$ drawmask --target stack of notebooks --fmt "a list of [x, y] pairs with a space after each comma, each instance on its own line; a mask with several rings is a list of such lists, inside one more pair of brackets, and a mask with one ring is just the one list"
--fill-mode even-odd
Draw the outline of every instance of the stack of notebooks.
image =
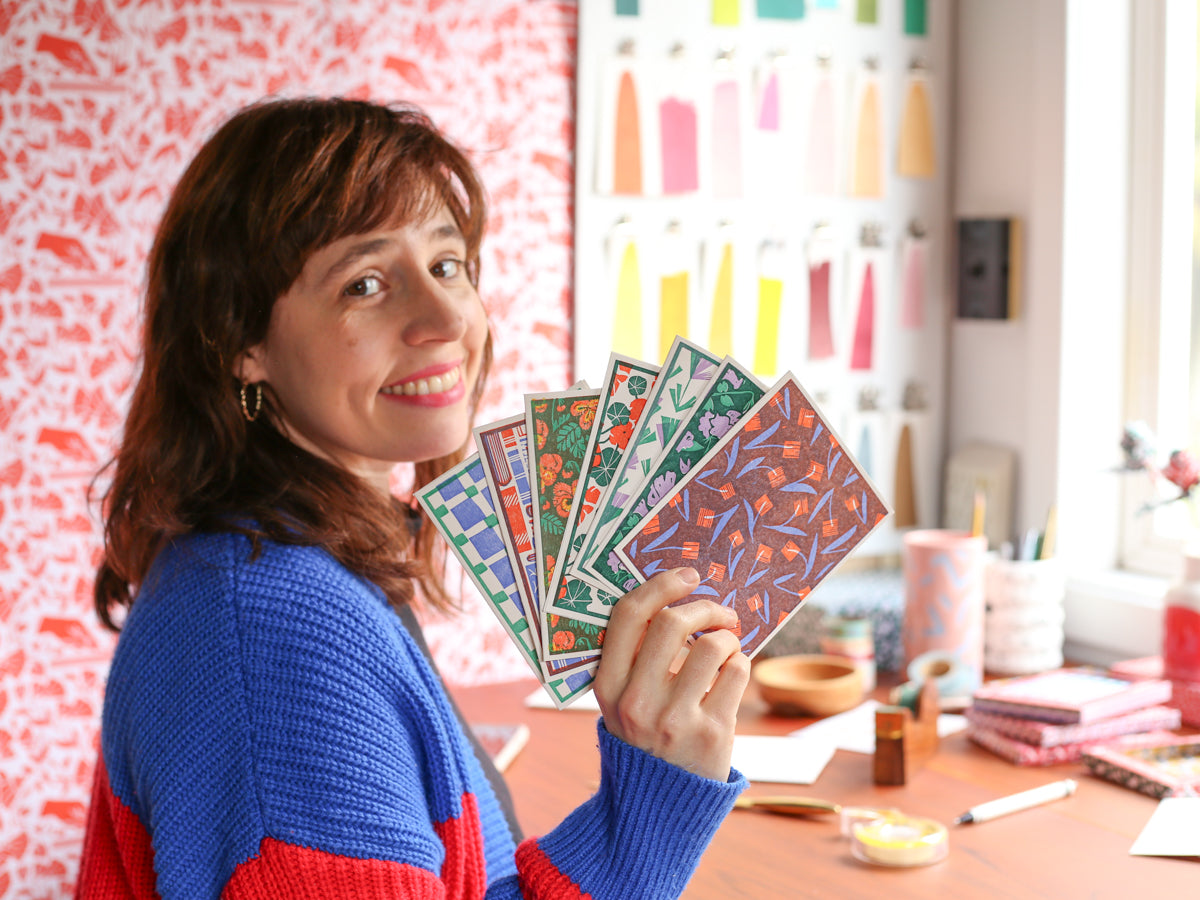
[[1158, 740], [1181, 723], [1180, 711], [1165, 705], [1171, 698], [1171, 682], [1160, 679], [1129, 679], [1092, 667], [1074, 667], [988, 682], [976, 691], [967, 712], [969, 737], [976, 743], [1018, 765], [1033, 766], [1078, 762], [1089, 747], [1108, 744], [1128, 745]]

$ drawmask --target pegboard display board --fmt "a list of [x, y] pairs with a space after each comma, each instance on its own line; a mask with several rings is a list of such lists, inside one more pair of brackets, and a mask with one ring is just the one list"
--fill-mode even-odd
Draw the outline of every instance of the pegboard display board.
[[941, 0], [580, 0], [577, 91], [574, 370], [576, 379], [597, 379], [613, 350], [659, 364], [676, 333], [741, 362], [767, 385], [791, 370], [825, 410], [843, 442], [869, 472], [896, 514], [863, 545], [862, 555], [897, 553], [903, 529], [937, 524], [950, 253], [948, 178], [950, 8]]

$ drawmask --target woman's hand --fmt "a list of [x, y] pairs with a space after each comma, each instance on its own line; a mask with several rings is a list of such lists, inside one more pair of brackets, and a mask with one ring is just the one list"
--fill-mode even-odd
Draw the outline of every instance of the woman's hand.
[[[608, 627], [594, 688], [608, 731], [627, 743], [699, 775], [724, 782], [729, 775], [737, 710], [749, 678], [750, 660], [741, 652], [739, 639], [730, 629], [738, 623], [735, 611], [708, 600], [696, 600], [670, 608], [666, 605], [687, 596], [700, 583], [696, 572], [688, 567], [662, 573], [624, 596], [615, 606]], [[705, 632], [691, 646], [677, 672], [675, 664], [690, 635]]]

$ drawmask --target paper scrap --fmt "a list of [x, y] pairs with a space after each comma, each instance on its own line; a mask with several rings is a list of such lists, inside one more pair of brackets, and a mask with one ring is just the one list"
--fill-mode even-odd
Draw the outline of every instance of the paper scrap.
[[[545, 708], [552, 709], [556, 708], [553, 702], [541, 686], [525, 697], [524, 704], [527, 708]], [[566, 709], [573, 711], [582, 711], [599, 712], [600, 708], [594, 692], [589, 691], [572, 702]]]
[[1130, 855], [1173, 856], [1200, 856], [1200, 797], [1168, 797], [1162, 799], [1129, 851]]
[[[791, 736], [811, 738], [831, 743], [835, 748], [863, 754], [873, 754], [875, 750], [875, 711], [880, 705], [877, 701], [869, 700], [848, 711], [821, 719], [809, 725], [791, 732]], [[938, 718], [938, 737], [945, 737], [965, 729], [968, 723], [965, 716], [954, 714], [941, 714]]]
[[752, 782], [811, 784], [815, 782], [835, 752], [835, 746], [827, 740], [804, 737], [748, 735], [735, 735], [732, 762], [733, 767], [741, 772]]

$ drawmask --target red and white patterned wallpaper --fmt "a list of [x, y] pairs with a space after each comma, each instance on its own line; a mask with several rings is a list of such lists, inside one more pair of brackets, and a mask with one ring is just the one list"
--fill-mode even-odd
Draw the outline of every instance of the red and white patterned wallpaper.
[[[493, 323], [498, 357], [482, 416], [515, 413], [524, 391], [565, 388], [569, 376], [575, 3], [532, 0], [0, 0], [0, 897], [57, 898], [71, 895], [95, 754], [103, 684], [114, 639], [96, 625], [89, 598], [100, 527], [86, 496], [90, 481], [114, 448], [134, 371], [143, 260], [169, 191], [203, 138], [233, 110], [264, 95], [337, 94], [416, 102], [475, 159], [490, 193], [493, 217], [484, 250], [482, 291]], [[429, 623], [429, 637], [447, 680], [473, 684], [528, 674], [489, 612], [472, 596], [456, 621]]]

